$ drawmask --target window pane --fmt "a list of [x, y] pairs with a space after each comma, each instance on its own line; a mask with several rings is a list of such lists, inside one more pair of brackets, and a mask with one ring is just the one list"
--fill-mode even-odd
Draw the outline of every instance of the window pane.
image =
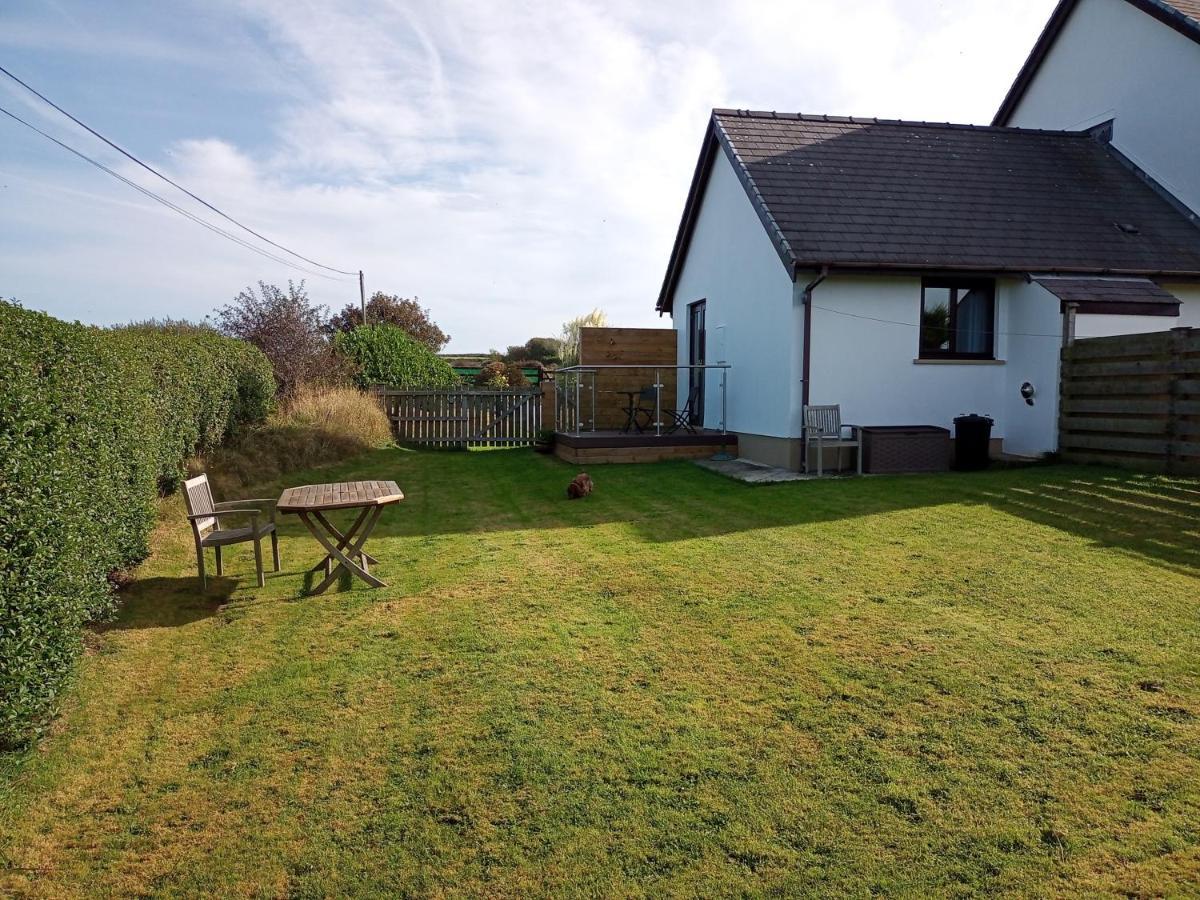
[[950, 351], [950, 288], [926, 287], [923, 294], [923, 305], [921, 317], [920, 340], [920, 351]]
[[973, 289], [969, 291], [960, 291], [956, 313], [955, 348], [958, 353], [989, 353], [992, 348], [993, 311], [991, 292], [981, 289]]

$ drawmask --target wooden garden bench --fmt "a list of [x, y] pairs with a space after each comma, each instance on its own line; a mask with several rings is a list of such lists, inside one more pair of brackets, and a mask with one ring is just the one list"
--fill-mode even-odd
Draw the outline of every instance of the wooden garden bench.
[[823, 475], [823, 448], [828, 447], [839, 449], [844, 448], [856, 448], [857, 471], [860, 476], [863, 472], [861, 429], [857, 426], [845, 424], [841, 420], [840, 405], [811, 405], [804, 408], [804, 439], [805, 445], [804, 466], [806, 474], [810, 470], [814, 445], [816, 450], [817, 472], [818, 478]]
[[[214, 547], [217, 576], [223, 575], [222, 547], [233, 544], [253, 542], [258, 586], [265, 586], [261, 547], [262, 538], [270, 535], [274, 572], [281, 570], [275, 517], [276, 501], [272, 499], [251, 499], [218, 503], [214, 502], [207, 476], [202, 474], [184, 482], [187, 512], [194, 534], [199, 574], [203, 590], [206, 586], [204, 551], [208, 547]], [[248, 525], [240, 527], [225, 527], [225, 521], [229, 519], [249, 519]]]

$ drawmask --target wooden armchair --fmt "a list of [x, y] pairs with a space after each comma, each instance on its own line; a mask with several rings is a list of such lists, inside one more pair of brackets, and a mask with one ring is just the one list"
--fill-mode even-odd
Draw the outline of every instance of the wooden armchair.
[[[219, 503], [214, 502], [207, 476], [203, 474], [184, 482], [184, 493], [188, 516], [194, 535], [198, 566], [202, 589], [206, 588], [204, 549], [210, 546], [214, 548], [217, 575], [222, 576], [222, 546], [253, 541], [258, 587], [265, 586], [261, 547], [261, 539], [269, 534], [271, 542], [274, 571], [280, 571], [280, 561], [276, 528], [276, 501], [272, 499], [252, 499]], [[248, 525], [240, 527], [225, 527], [225, 520], [232, 519], [249, 519]]]
[[841, 423], [840, 405], [825, 405], [823, 406], [805, 406], [804, 411], [804, 464], [806, 474], [810, 471], [814, 445], [816, 450], [817, 472], [819, 478], [823, 475], [823, 448], [828, 447], [836, 448], [851, 447], [857, 449], [857, 471], [860, 476], [863, 470], [861, 429], [857, 426]]

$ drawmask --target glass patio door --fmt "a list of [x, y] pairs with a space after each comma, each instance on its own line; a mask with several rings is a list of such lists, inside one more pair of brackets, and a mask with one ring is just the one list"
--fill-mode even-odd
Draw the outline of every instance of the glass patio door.
[[[688, 361], [691, 366], [705, 365], [705, 349], [706, 337], [705, 322], [706, 302], [701, 300], [688, 305]], [[704, 369], [690, 369], [688, 373], [690, 412], [690, 421], [692, 426], [703, 426], [705, 373]]]

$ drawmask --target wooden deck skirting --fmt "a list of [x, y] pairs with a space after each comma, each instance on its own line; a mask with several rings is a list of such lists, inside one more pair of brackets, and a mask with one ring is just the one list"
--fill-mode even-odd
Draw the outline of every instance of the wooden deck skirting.
[[652, 433], [640, 434], [627, 434], [615, 431], [601, 432], [585, 432], [578, 434], [559, 433], [556, 437], [555, 455], [568, 462], [580, 465], [612, 463], [636, 463], [683, 459], [700, 459], [709, 457], [722, 450], [735, 456], [737, 452], [737, 434], [701, 430], [694, 434], [679, 432], [657, 436]]

